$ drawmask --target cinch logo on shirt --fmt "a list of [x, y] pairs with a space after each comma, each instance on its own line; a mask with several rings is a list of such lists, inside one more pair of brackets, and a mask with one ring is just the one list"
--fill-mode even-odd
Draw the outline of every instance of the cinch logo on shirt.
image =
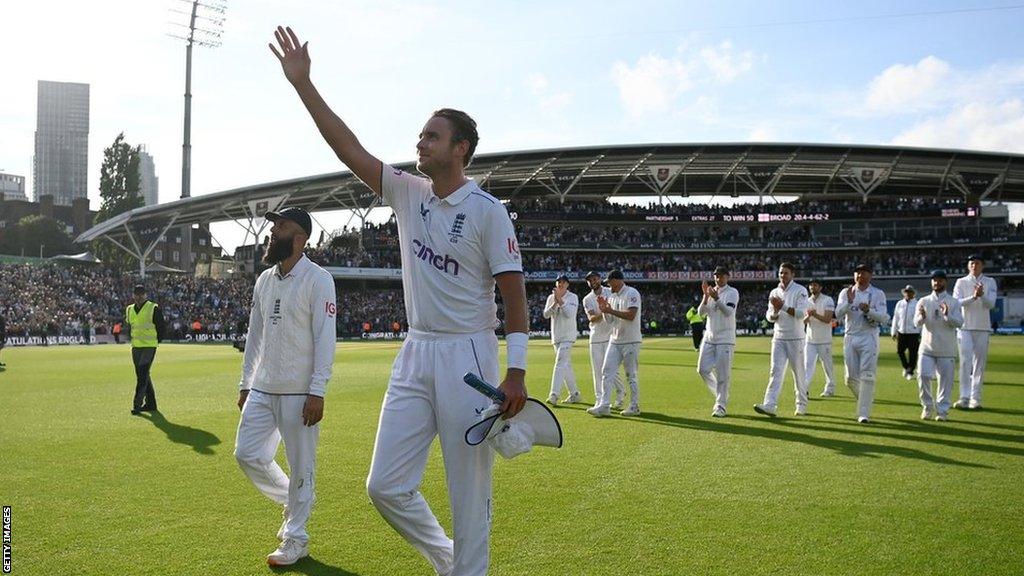
[[[457, 276], [459, 272], [459, 265], [458, 261], [447, 254], [436, 254], [433, 249], [417, 239], [413, 239], [413, 244], [416, 257], [430, 264], [438, 270]], [[453, 265], [453, 271], [449, 271], [449, 264]]]

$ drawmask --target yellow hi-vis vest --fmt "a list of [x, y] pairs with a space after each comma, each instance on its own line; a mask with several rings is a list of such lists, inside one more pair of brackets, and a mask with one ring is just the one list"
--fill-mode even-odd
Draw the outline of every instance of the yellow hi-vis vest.
[[155, 304], [150, 301], [145, 302], [140, 311], [136, 313], [134, 303], [128, 306], [126, 312], [126, 319], [131, 328], [131, 336], [132, 346], [136, 348], [156, 348], [158, 344], [157, 330], [153, 318], [155, 308]]
[[700, 315], [698, 311], [695, 308], [687, 311], [686, 317], [688, 321], [691, 325], [694, 324], [703, 323], [705, 319], [704, 317]]

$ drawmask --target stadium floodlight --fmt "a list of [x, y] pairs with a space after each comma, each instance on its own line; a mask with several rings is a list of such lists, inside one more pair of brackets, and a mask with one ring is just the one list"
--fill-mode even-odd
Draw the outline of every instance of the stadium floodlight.
[[[215, 48], [221, 46], [221, 37], [226, 16], [227, 0], [177, 0], [177, 2], [190, 5], [189, 11], [172, 8], [170, 12], [188, 16], [188, 25], [172, 21], [173, 25], [183, 28], [182, 34], [187, 30], [187, 35], [176, 34], [168, 34], [169, 36], [186, 41], [186, 69], [184, 103], [184, 120], [182, 154], [181, 198], [190, 198], [191, 154], [190, 134], [191, 130], [191, 86], [192, 52], [193, 45], [197, 44], [204, 47]], [[190, 271], [192, 266], [191, 225], [182, 226], [182, 248], [184, 268]], [[197, 19], [201, 22], [203, 26], [197, 26]]]

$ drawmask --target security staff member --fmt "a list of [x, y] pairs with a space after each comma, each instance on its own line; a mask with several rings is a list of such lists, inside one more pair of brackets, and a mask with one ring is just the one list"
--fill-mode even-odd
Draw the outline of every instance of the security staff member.
[[137, 415], [144, 411], [153, 412], [157, 411], [157, 404], [150, 372], [155, 356], [158, 343], [162, 341], [162, 335], [165, 327], [163, 315], [157, 304], [148, 300], [145, 287], [140, 284], [133, 288], [133, 303], [126, 308], [125, 319], [131, 330], [132, 356], [136, 374], [136, 386], [131, 414]]
[[698, 305], [694, 303], [686, 313], [686, 318], [690, 326], [695, 351], [699, 351], [703, 339], [705, 323], [705, 317], [700, 314], [698, 309]]

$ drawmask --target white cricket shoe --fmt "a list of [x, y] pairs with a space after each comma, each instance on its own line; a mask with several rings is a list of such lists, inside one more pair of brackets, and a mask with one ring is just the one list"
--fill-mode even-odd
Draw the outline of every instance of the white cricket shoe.
[[982, 405], [978, 402], [971, 400], [969, 403], [968, 408], [971, 410], [980, 410], [982, 409]]
[[947, 421], [947, 415], [945, 414], [936, 414], [934, 418], [936, 422], [937, 421], [943, 422]]
[[620, 412], [620, 416], [639, 416], [641, 413], [638, 406], [632, 406], [627, 409]]
[[820, 397], [833, 397], [834, 395], [834, 391], [832, 390], [824, 390], [820, 395]]
[[285, 539], [276, 550], [267, 557], [267, 564], [273, 566], [285, 566], [293, 564], [302, 558], [309, 556], [308, 546], [299, 543], [292, 539]]
[[806, 407], [804, 406], [797, 406], [794, 413], [795, 416], [802, 416], [806, 415]]
[[914, 374], [908, 372], [904, 374], [907, 381], [911, 381], [915, 380], [915, 378]]
[[282, 523], [277, 534], [277, 539], [280, 541], [284, 540], [284, 536], [289, 516], [289, 512], [286, 504], [283, 509], [282, 516], [283, 518]]
[[725, 408], [720, 405], [716, 405], [713, 410], [711, 416], [717, 418], [722, 418], [726, 417], [726, 412]]
[[969, 409], [969, 400], [965, 398], [959, 398], [953, 405], [954, 408], [959, 409]]
[[857, 421], [862, 424], [866, 424], [869, 423], [869, 419], [867, 417], [861, 416], [862, 417], [858, 417]]
[[771, 409], [764, 405], [760, 404], [755, 404], [753, 408], [755, 412], [764, 415], [775, 418], [776, 414], [775, 410]]
[[617, 398], [611, 405], [610, 408], [616, 410], [620, 410], [623, 408], [624, 402], [624, 397], [619, 397], [621, 398]]
[[934, 417], [934, 414], [931, 408], [926, 407], [922, 409], [921, 418], [923, 420], [928, 420]]
[[605, 406], [593, 406], [585, 411], [595, 417], [606, 417], [611, 415], [610, 407]]
[[569, 395], [566, 399], [562, 401], [565, 404], [574, 404], [581, 403], [581, 393], [577, 392]]
[[559, 402], [558, 396], [555, 394], [550, 394], [547, 400], [547, 403], [553, 405], [557, 405]]

